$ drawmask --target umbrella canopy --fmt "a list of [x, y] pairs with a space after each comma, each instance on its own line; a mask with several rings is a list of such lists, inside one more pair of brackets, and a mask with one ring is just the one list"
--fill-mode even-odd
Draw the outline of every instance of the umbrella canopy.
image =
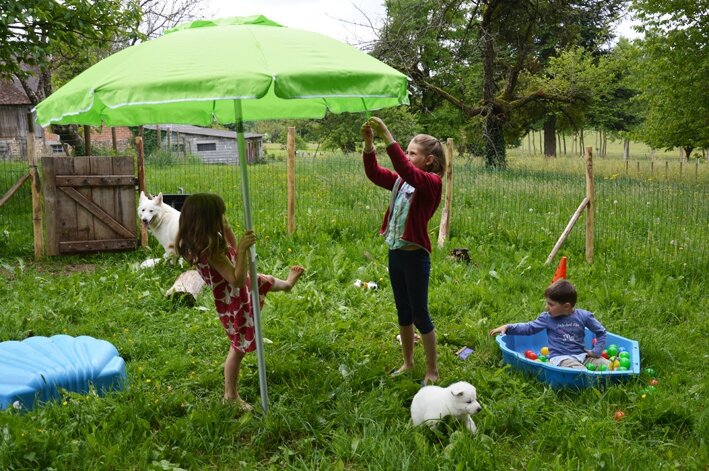
[[[252, 229], [250, 194], [242, 122], [275, 119], [320, 118], [329, 110], [336, 113], [370, 111], [408, 103], [407, 79], [403, 74], [354, 48], [320, 34], [286, 28], [260, 15], [252, 17], [194, 21], [168, 30], [164, 36], [123, 50], [99, 62], [73, 79], [35, 107], [39, 125], [60, 124], [106, 125], [182, 124], [209, 125], [215, 122], [237, 124], [237, 144], [246, 230]], [[250, 251], [250, 273], [262, 408], [266, 412], [268, 400], [258, 292], [255, 246]]]
[[262, 16], [193, 21], [167, 31], [164, 36], [120, 51], [96, 64], [73, 79], [36, 107], [38, 123], [43, 126], [51, 124], [122, 125], [161, 124], [165, 123], [205, 125], [238, 122], [232, 100], [241, 100], [244, 121], [279, 119], [322, 118], [328, 109], [334, 113], [370, 111], [408, 103], [406, 76], [358, 49], [317, 33], [286, 28]]

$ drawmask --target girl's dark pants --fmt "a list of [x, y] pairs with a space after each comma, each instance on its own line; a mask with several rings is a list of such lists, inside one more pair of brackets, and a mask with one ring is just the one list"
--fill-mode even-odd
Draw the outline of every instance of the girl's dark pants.
[[407, 326], [413, 323], [421, 334], [429, 334], [434, 328], [428, 310], [428, 292], [430, 273], [430, 255], [425, 249], [411, 251], [403, 250], [389, 250], [389, 274], [398, 315], [399, 326]]

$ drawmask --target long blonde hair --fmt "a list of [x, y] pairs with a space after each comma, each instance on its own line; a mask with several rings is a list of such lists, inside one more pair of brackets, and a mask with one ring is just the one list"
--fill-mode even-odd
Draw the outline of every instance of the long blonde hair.
[[224, 237], [224, 225], [225, 203], [219, 195], [207, 193], [197, 193], [188, 197], [185, 201], [181, 211], [178, 233], [175, 243], [177, 252], [186, 260], [194, 264], [203, 256], [209, 257], [226, 252], [228, 244]]
[[445, 173], [446, 167], [446, 158], [442, 143], [435, 137], [425, 134], [418, 134], [411, 140], [415, 143], [421, 146], [424, 155], [433, 155], [434, 159], [429, 165], [428, 171], [441, 176]]

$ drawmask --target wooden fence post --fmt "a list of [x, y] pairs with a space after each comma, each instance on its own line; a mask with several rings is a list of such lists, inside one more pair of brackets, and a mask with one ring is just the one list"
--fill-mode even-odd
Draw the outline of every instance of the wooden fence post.
[[[139, 191], [145, 191], [145, 177], [144, 166], [143, 133], [143, 127], [140, 125], [139, 134], [135, 139], [137, 155], [138, 177], [138, 183]], [[141, 221], [140, 227], [141, 229], [141, 247], [148, 247], [148, 237], [147, 230]]]
[[293, 234], [296, 230], [295, 209], [295, 174], [296, 170], [295, 153], [295, 127], [288, 127], [287, 142], [287, 229], [289, 234]]
[[594, 252], [594, 216], [595, 208], [594, 185], [593, 167], [592, 148], [590, 147], [585, 147], [586, 175], [586, 198], [588, 202], [586, 206], [586, 219], [585, 223], [586, 235], [585, 258], [588, 263], [592, 263]]
[[37, 169], [36, 156], [36, 147], [34, 127], [34, 117], [31, 111], [27, 115], [27, 127], [28, 131], [27, 138], [27, 155], [29, 171], [32, 202], [34, 247], [34, 255], [36, 259], [41, 259], [44, 255], [44, 246], [40, 184], [39, 174]]
[[111, 127], [111, 131], [112, 147], [114, 153], [117, 154], [117, 140], [116, 129], [115, 127]]
[[439, 234], [437, 244], [439, 248], [442, 248], [449, 233], [450, 221], [450, 214], [452, 203], [452, 198], [453, 180], [452, 171], [454, 143], [452, 138], [448, 138], [446, 144], [446, 170], [445, 174], [446, 178], [445, 196], [445, 200], [439, 227]]
[[83, 128], [85, 149], [84, 150], [84, 155], [86, 156], [90, 156], [91, 154], [91, 131], [90, 126], [84, 124]]

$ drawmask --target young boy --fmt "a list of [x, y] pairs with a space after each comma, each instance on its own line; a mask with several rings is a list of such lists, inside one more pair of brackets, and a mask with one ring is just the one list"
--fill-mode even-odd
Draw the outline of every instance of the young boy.
[[[587, 364], [593, 364], [597, 366], [610, 364], [609, 360], [601, 357], [606, 341], [606, 329], [595, 318], [592, 312], [576, 308], [577, 293], [573, 285], [564, 278], [553, 283], [545, 290], [545, 294], [547, 311], [543, 312], [533, 321], [525, 323], [508, 324], [500, 326], [490, 331], [489, 335], [493, 336], [497, 334], [518, 335], [531, 335], [546, 329], [548, 340], [549, 356], [549, 363], [556, 366], [578, 369], [585, 369]], [[597, 341], [592, 350], [585, 350], [584, 339], [586, 327], [595, 334]]]

